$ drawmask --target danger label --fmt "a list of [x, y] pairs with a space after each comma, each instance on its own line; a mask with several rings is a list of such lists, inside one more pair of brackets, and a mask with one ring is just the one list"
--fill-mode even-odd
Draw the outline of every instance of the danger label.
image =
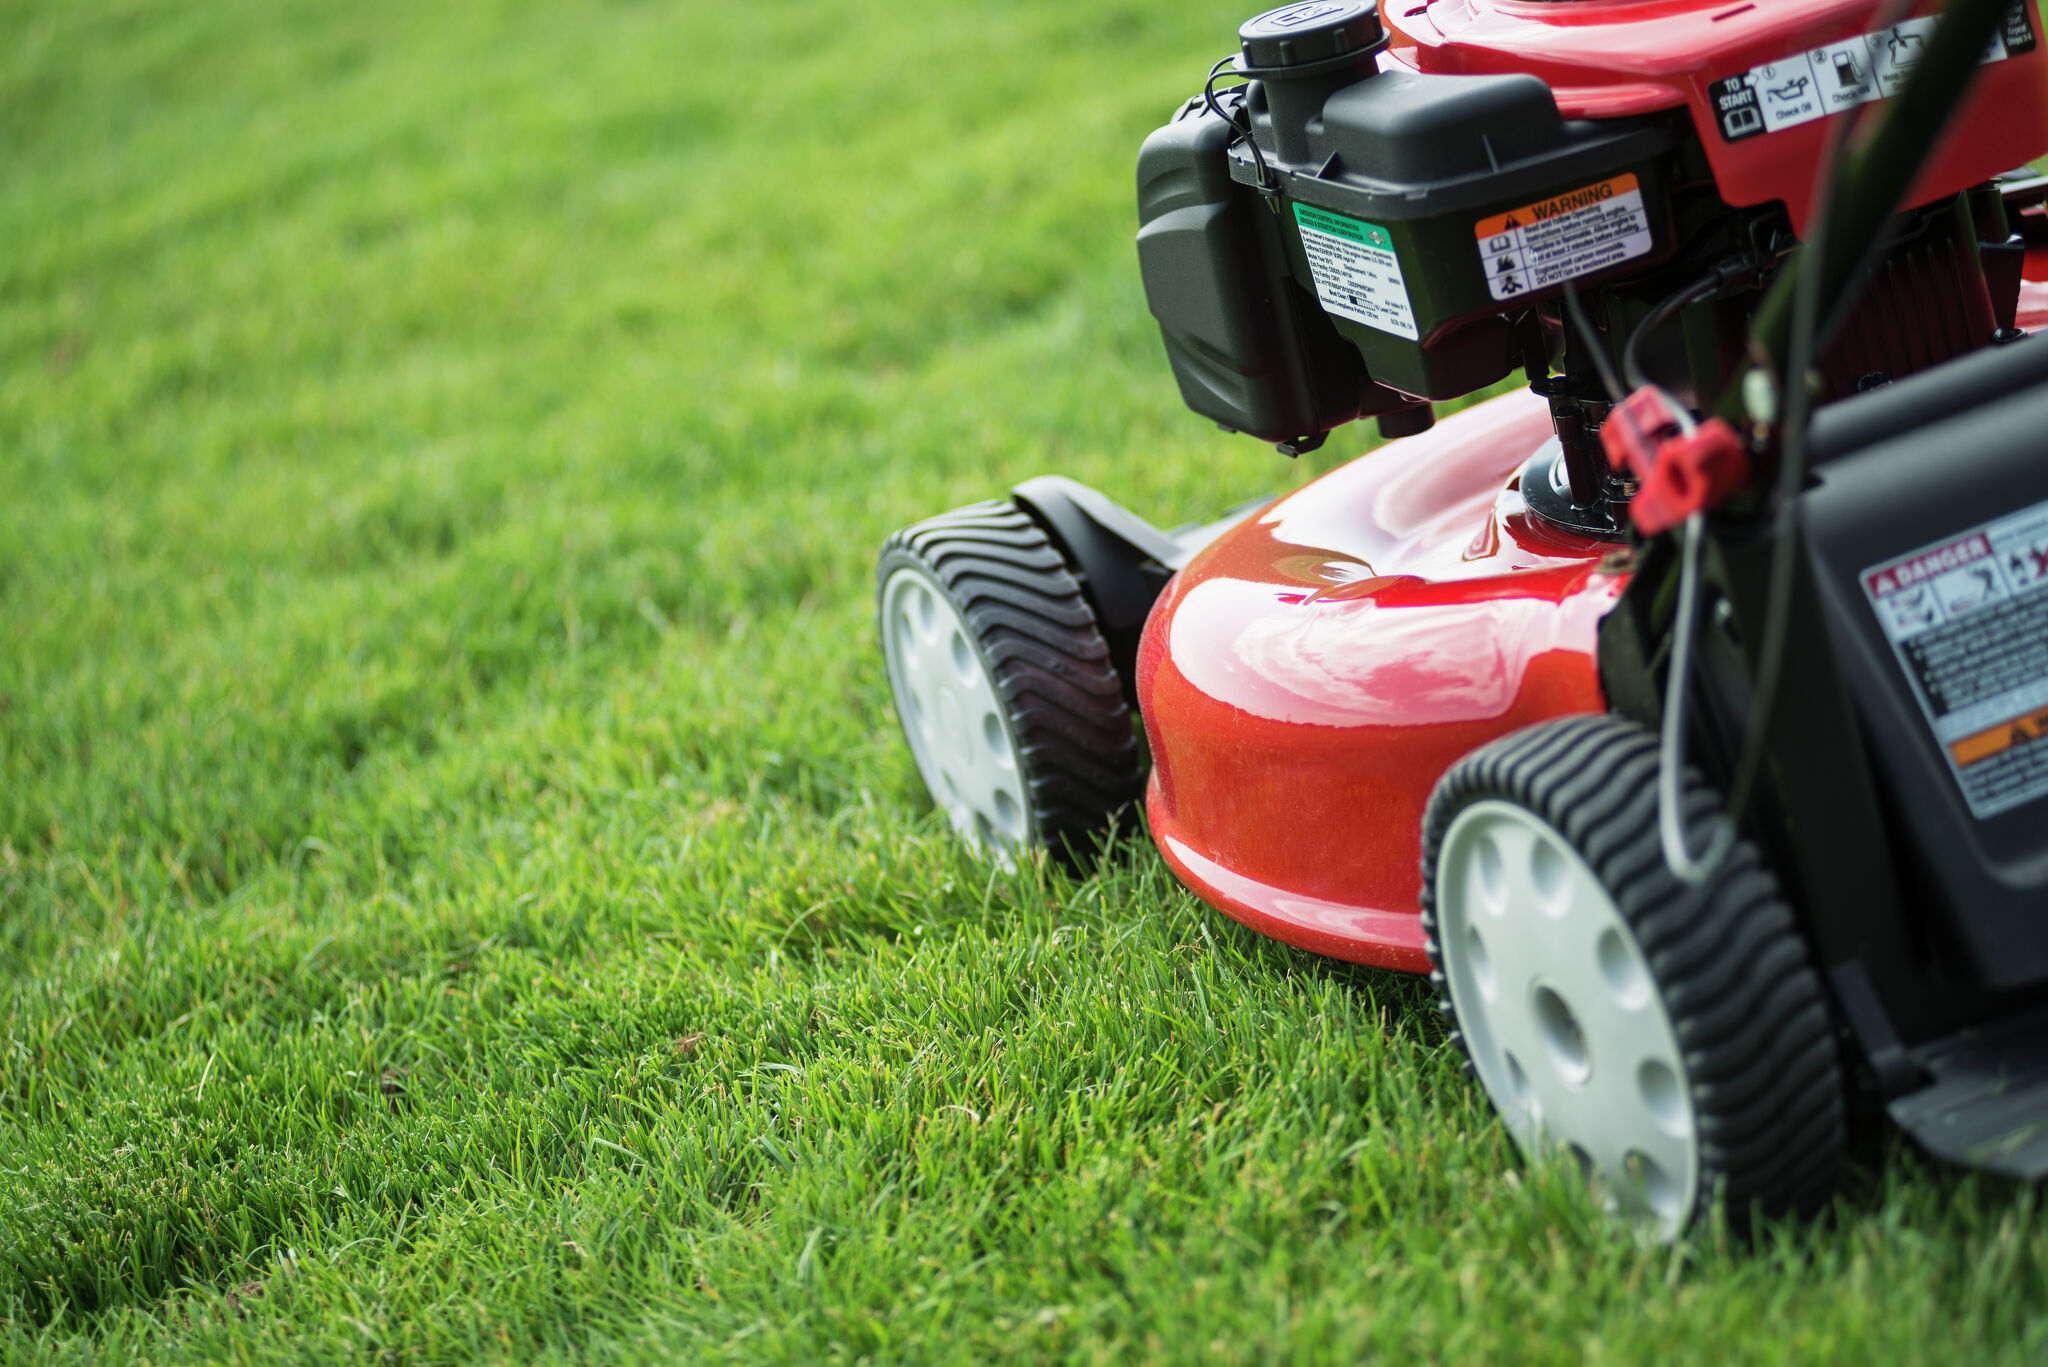
[[1862, 576], [1863, 589], [1912, 684], [1924, 714], [1975, 816], [1983, 820], [2048, 794], [2048, 503], [2042, 503], [1939, 544], [1867, 569]]
[[1866, 591], [1874, 598], [1882, 600], [1908, 588], [1990, 557], [1993, 553], [1988, 537], [1979, 534], [1866, 576]]
[[[1895, 95], [1925, 56], [1940, 15], [1910, 19], [1890, 27], [1800, 52], [1712, 83], [1708, 97], [1723, 140], [1732, 142], [1788, 128]], [[2034, 50], [2037, 43], [2028, 0], [2015, 0], [1979, 61], [1986, 65]]]
[[1386, 228], [1297, 202], [1293, 210], [1320, 303], [1327, 312], [1409, 340], [1417, 340], [1419, 336], [1399, 262]]
[[1493, 299], [1504, 300], [1608, 269], [1619, 263], [1649, 253], [1653, 242], [1639, 184], [1635, 175], [1624, 174], [1479, 221], [1473, 231]]

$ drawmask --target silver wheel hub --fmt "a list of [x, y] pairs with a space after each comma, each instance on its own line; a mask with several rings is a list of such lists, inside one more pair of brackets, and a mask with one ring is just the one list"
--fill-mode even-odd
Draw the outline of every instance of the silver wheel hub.
[[891, 573], [882, 590], [882, 635], [892, 687], [911, 750], [934, 800], [960, 834], [979, 846], [998, 852], [1025, 843], [1031, 836], [1023, 778], [1000, 696], [964, 621], [935, 580], [917, 569], [906, 567]]
[[1686, 1070], [1667, 1010], [1632, 931], [1607, 890], [1576, 850], [1551, 826], [1515, 803], [1484, 799], [1461, 812], [1445, 835], [1437, 869], [1438, 940], [1451, 999], [1480, 1080], [1524, 1153], [1571, 1155], [1608, 1208], [1668, 1239], [1675, 1236], [1692, 1213], [1699, 1182], [1699, 1145]]

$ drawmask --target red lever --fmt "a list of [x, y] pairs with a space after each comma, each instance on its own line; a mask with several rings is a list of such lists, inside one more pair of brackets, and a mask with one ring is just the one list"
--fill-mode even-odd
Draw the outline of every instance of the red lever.
[[1749, 482], [1750, 466], [1746, 449], [1731, 425], [1717, 417], [1689, 430], [1675, 403], [1659, 389], [1646, 387], [1633, 393], [1611, 412], [1602, 426], [1601, 436], [1611, 467], [1635, 479], [1640, 489], [1630, 504], [1630, 516], [1642, 534], [1655, 535], [1683, 522], [1691, 514], [1716, 507]]

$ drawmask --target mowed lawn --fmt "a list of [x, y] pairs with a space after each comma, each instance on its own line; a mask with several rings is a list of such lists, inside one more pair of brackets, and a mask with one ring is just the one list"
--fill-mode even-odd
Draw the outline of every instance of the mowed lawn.
[[2048, 1345], [2048, 1237], [2032, 1192], [1935, 1170], [1892, 1141], [1869, 1141], [1830, 1221], [1648, 1250], [1594, 1218], [1553, 1173], [1524, 1167], [1461, 1072], [1422, 982], [1326, 962], [1261, 941], [1180, 891], [1140, 835], [1084, 877], [974, 863], [932, 817], [891, 713], [872, 632], [871, 556], [890, 529], [1049, 470], [1084, 478], [1166, 523], [1311, 475], [1182, 411], [1135, 279], [1133, 152], [1228, 49], [1240, 9], [1206, 0], [586, 5], [0, 0], [0, 1360], [1377, 1362], [2033, 1361]]

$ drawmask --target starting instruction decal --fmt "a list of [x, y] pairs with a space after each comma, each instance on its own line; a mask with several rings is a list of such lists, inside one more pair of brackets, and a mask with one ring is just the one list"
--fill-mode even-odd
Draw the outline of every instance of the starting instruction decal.
[[[1938, 15], [1907, 20], [1892, 27], [1791, 55], [1713, 83], [1708, 93], [1723, 139], [1731, 142], [1800, 125], [1856, 106], [1895, 96], [1923, 56], [1940, 19]], [[2037, 41], [2030, 14], [2031, 0], [2015, 0], [1981, 59], [1985, 65], [2034, 50]]]
[[1594, 273], [1651, 251], [1652, 237], [1637, 177], [1625, 174], [1481, 220], [1474, 226], [1477, 245], [1493, 298], [1503, 300]]
[[1389, 233], [1382, 227], [1296, 202], [1293, 209], [1321, 306], [1328, 312], [1411, 341], [1419, 336], [1398, 258]]
[[1864, 591], [1911, 682], [1925, 715], [1975, 816], [1982, 820], [2048, 794], [2048, 502], [2041, 503], [1942, 543], [1867, 569], [1861, 577]]

